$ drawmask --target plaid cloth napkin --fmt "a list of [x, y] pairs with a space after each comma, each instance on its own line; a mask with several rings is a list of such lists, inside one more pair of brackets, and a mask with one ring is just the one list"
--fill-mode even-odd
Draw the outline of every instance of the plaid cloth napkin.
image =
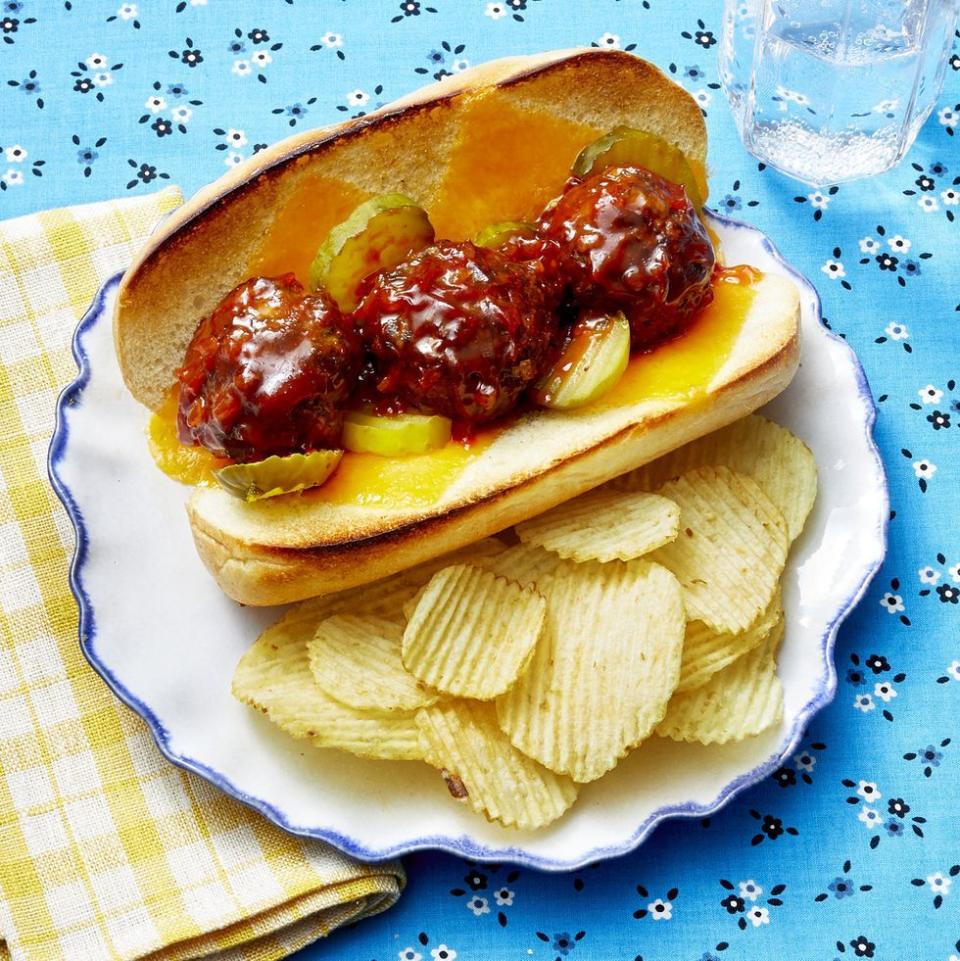
[[171, 188], [150, 196], [47, 212], [0, 223], [0, 955], [17, 961], [197, 958], [217, 952], [224, 959], [274, 959], [287, 954], [343, 924], [386, 909], [396, 901], [405, 879], [398, 863], [365, 866], [322, 844], [291, 837], [197, 778], [171, 766], [161, 756], [142, 721], [118, 702], [85, 662], [77, 641], [77, 609], [66, 580], [74, 533], [48, 482], [45, 463], [58, 392], [77, 374], [69, 345], [73, 328], [101, 283], [126, 265], [160, 216], [182, 202], [178, 190]]

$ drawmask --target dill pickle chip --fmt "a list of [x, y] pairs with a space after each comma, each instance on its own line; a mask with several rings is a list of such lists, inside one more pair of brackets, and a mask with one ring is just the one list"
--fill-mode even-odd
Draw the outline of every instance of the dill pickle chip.
[[423, 453], [443, 446], [451, 439], [452, 423], [449, 418], [436, 415], [405, 414], [378, 415], [357, 411], [346, 414], [343, 430], [343, 442], [346, 449], [360, 453], [371, 453], [383, 456], [405, 456]]
[[312, 288], [325, 287], [344, 311], [354, 310], [358, 300], [358, 286], [365, 277], [381, 269], [394, 267], [413, 253], [429, 245], [434, 240], [434, 230], [425, 211], [414, 201], [402, 194], [394, 193], [375, 197], [359, 205], [346, 220], [334, 227], [318, 250], [310, 269], [310, 280]]
[[232, 494], [249, 502], [322, 485], [338, 466], [343, 454], [343, 450], [320, 450], [307, 453], [295, 453], [283, 456], [273, 455], [257, 462], [232, 464], [214, 471], [214, 475], [221, 486]]
[[585, 147], [577, 157], [573, 167], [573, 173], [581, 177], [604, 168], [617, 165], [634, 165], [641, 166], [666, 179], [683, 186], [691, 203], [698, 211], [702, 209], [707, 192], [705, 176], [702, 170], [698, 172], [680, 149], [657, 135], [641, 130], [624, 126], [617, 126], [596, 141]]
[[532, 223], [515, 221], [506, 221], [486, 226], [474, 236], [473, 241], [475, 245], [493, 249], [503, 246], [507, 241], [518, 237], [523, 238], [531, 238], [536, 236], [536, 228]]
[[535, 402], [547, 408], [565, 410], [584, 406], [603, 396], [620, 380], [629, 362], [631, 339], [629, 323], [622, 313], [576, 322], [571, 340], [552, 367], [533, 389], [531, 393]]

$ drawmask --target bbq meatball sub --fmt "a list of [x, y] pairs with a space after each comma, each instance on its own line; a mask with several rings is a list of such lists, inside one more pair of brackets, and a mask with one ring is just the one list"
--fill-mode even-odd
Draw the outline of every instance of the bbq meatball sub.
[[568, 51], [498, 61], [469, 70], [359, 119], [289, 139], [259, 154], [195, 196], [163, 225], [123, 280], [116, 307], [115, 340], [124, 379], [133, 396], [152, 410], [150, 444], [159, 468], [194, 487], [187, 509], [198, 552], [224, 591], [239, 602], [263, 606], [361, 585], [455, 549], [535, 515], [749, 413], [786, 388], [798, 363], [799, 298], [790, 281], [724, 260], [704, 222], [706, 135], [701, 111], [690, 96], [645, 61], [622, 52]]

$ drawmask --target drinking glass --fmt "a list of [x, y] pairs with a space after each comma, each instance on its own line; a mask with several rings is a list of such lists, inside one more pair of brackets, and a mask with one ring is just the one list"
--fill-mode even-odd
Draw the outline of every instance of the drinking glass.
[[744, 145], [761, 160], [794, 177], [817, 186], [869, 176], [890, 169], [904, 157], [939, 96], [958, 14], [959, 0], [726, 0], [720, 56], [721, 80]]

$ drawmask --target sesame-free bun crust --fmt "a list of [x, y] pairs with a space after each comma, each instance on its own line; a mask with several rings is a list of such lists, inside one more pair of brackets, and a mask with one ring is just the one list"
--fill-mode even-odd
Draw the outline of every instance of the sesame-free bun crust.
[[[124, 381], [139, 402], [156, 409], [168, 393], [198, 320], [252, 272], [250, 266], [283, 205], [306, 182], [343, 183], [343, 189], [368, 195], [397, 191], [419, 199], [444, 237], [472, 228], [470, 214], [497, 220], [529, 217], [531, 185], [520, 176], [513, 195], [511, 169], [499, 169], [497, 144], [476, 136], [505, 117], [530, 117], [531, 130], [543, 131], [564, 170], [584, 144], [618, 123], [638, 126], [670, 140], [701, 166], [706, 161], [706, 136], [700, 108], [685, 92], [647, 62], [623, 52], [575, 50], [494, 61], [432, 85], [360, 119], [293, 137], [261, 152], [203, 190], [167, 219], [122, 282], [114, 318], [115, 343]], [[498, 434], [436, 501], [427, 506], [384, 508], [331, 503], [307, 494], [247, 504], [216, 488], [198, 488], [189, 500], [188, 513], [199, 554], [227, 595], [243, 603], [261, 605], [283, 603], [368, 582], [469, 543], [532, 516], [754, 410], [780, 392], [793, 376], [798, 356], [799, 299], [795, 286], [781, 277], [762, 278], [742, 330], [729, 356], [695, 403], [663, 399], [572, 412], [532, 411]], [[470, 190], [454, 189], [451, 173], [473, 148], [482, 164]], [[537, 154], [537, 143], [506, 146]], [[542, 188], [560, 192], [562, 177]], [[484, 178], [484, 163], [497, 177]]]

